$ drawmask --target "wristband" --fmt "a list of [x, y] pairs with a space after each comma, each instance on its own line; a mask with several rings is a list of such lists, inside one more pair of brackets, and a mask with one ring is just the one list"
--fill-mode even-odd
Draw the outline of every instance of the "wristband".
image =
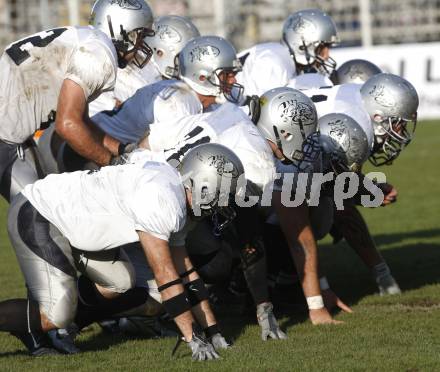
[[330, 288], [327, 278], [324, 276], [319, 279], [320, 287], [321, 291], [328, 290]]
[[204, 332], [207, 338], [211, 338], [213, 336], [218, 333], [220, 333], [220, 329], [218, 325], [216, 324], [214, 324], [204, 329]]
[[324, 308], [324, 304], [323, 299], [321, 295], [316, 296], [306, 297], [306, 299], [308, 306], [309, 310], [315, 310], [319, 309]]

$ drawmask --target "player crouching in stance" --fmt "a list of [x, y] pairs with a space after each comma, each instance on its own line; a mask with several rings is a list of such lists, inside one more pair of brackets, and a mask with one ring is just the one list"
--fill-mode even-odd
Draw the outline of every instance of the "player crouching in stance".
[[[219, 333], [215, 318], [210, 309], [204, 284], [194, 270], [184, 248], [185, 234], [197, 218], [222, 212], [224, 201], [238, 192], [237, 180], [244, 173], [242, 164], [234, 153], [221, 145], [206, 144], [194, 148], [183, 159], [178, 172], [166, 163], [151, 161], [142, 166], [128, 165], [102, 168], [99, 172], [83, 171], [49, 176], [27, 187], [14, 199], [9, 212], [8, 222], [9, 234], [28, 288], [28, 299], [11, 299], [0, 303], [0, 330], [10, 332], [22, 340], [33, 356], [56, 353], [48, 345], [44, 332], [65, 327], [73, 322], [80, 328], [90, 323], [143, 304], [148, 298], [144, 288], [133, 287], [135, 271], [121, 247], [139, 240], [159, 286], [164, 308], [175, 321], [192, 352], [193, 360], [217, 359], [218, 355], [212, 345], [197, 331], [196, 320], [217, 347], [227, 347], [227, 343]], [[82, 274], [77, 283], [77, 269]]]

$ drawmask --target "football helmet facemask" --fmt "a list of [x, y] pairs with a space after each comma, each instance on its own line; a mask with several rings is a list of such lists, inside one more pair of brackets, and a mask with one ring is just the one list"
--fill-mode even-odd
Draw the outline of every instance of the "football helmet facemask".
[[133, 63], [140, 68], [144, 67], [148, 62], [152, 54], [151, 48], [145, 43], [144, 38], [149, 35], [155, 35], [152, 28], [153, 20], [153, 14], [148, 4], [143, 0], [97, 0], [93, 5], [89, 23], [96, 28], [102, 31], [110, 37], [118, 53], [119, 63], [120, 67], [125, 67], [127, 63], [126, 57], [134, 52]]
[[419, 102], [418, 94], [413, 85], [406, 80], [396, 75], [385, 73], [381, 73], [373, 76], [364, 83], [360, 90], [365, 109], [370, 116], [374, 130], [375, 141], [373, 151], [370, 157], [370, 161], [376, 166], [387, 164], [391, 164], [393, 160], [397, 158], [402, 150], [411, 142], [417, 125], [417, 113]]
[[318, 9], [307, 9], [291, 14], [286, 20], [283, 27], [281, 42], [288, 48], [295, 63], [301, 65], [304, 72], [318, 72], [330, 76], [336, 67], [336, 61], [330, 57], [323, 58], [320, 54], [323, 48], [330, 48], [340, 41], [339, 40], [335, 24], [331, 18], [325, 13]]

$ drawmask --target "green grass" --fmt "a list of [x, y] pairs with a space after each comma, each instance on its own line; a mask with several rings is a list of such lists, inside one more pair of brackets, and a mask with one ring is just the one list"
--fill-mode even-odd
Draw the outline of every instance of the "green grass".
[[[335, 317], [346, 322], [340, 326], [313, 327], [302, 312], [281, 319], [282, 326], [286, 328], [289, 340], [262, 342], [259, 338], [259, 329], [252, 318], [242, 318], [237, 315], [223, 319], [225, 333], [236, 340], [234, 348], [222, 354], [222, 360], [205, 364], [191, 362], [184, 346], [180, 350], [181, 358], [173, 359], [169, 356], [175, 340], [130, 340], [103, 335], [96, 326], [79, 336], [78, 344], [84, 351], [81, 355], [33, 359], [27, 356], [18, 341], [6, 334], [0, 334], [0, 371], [114, 370], [134, 371], [147, 370], [263, 370], [267, 371], [290, 370], [361, 371], [365, 370], [422, 371], [440, 370], [440, 276], [440, 199], [439, 195], [440, 157], [439, 122], [425, 122], [419, 126], [415, 140], [392, 167], [383, 168], [389, 181], [398, 187], [400, 201], [389, 207], [363, 211], [378, 245], [405, 293], [395, 297], [380, 297], [375, 294], [376, 289], [368, 271], [344, 243], [334, 246], [325, 241], [322, 248], [322, 261], [333, 289], [354, 308], [355, 314], [339, 314]], [[6, 234], [6, 205], [0, 202], [0, 299], [23, 296], [25, 292], [22, 278]]]

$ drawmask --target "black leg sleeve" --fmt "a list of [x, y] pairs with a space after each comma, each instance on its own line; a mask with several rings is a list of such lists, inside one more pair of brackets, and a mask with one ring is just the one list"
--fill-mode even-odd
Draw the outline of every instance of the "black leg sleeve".
[[0, 303], [0, 331], [24, 333], [31, 332], [41, 332], [41, 318], [38, 303], [34, 301], [25, 299], [13, 299], [1, 302]]
[[75, 319], [75, 323], [80, 329], [96, 321], [108, 318], [116, 314], [132, 309], [145, 303], [149, 297], [147, 289], [142, 287], [136, 287], [129, 290], [113, 299], [107, 299], [100, 294], [96, 288], [93, 282], [83, 276], [79, 280], [78, 286], [80, 299], [78, 302], [77, 314]]

